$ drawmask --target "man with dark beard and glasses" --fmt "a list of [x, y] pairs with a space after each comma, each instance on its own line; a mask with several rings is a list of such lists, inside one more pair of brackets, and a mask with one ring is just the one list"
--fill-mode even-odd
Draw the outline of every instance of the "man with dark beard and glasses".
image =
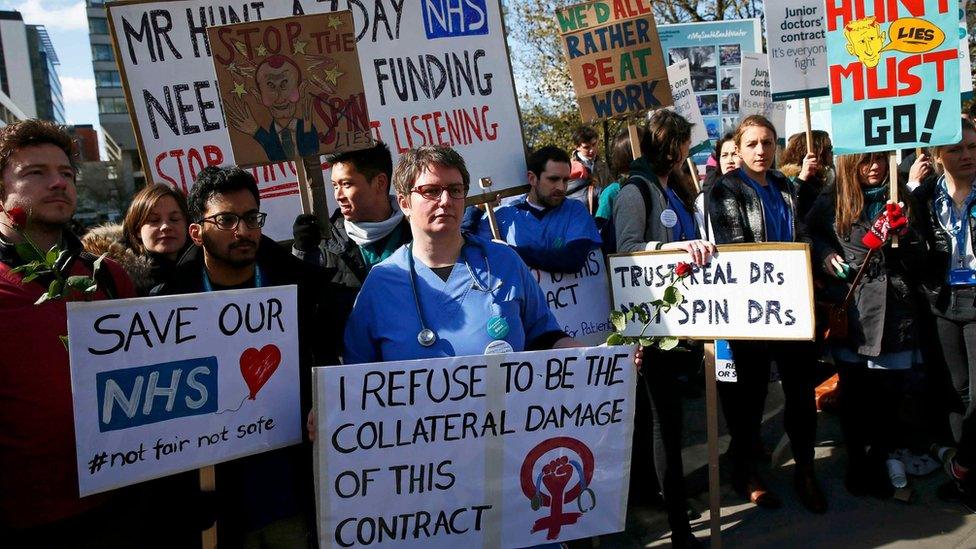
[[[154, 293], [169, 295], [288, 285], [297, 285], [302, 418], [311, 408], [311, 367], [337, 364], [341, 338], [351, 302], [344, 300], [341, 287], [324, 281], [320, 271], [296, 258], [269, 238], [261, 236], [266, 214], [260, 211], [260, 197], [255, 179], [251, 174], [237, 167], [223, 168], [209, 167], [201, 171], [188, 197], [190, 216], [189, 234], [194, 246], [182, 257], [172, 279], [158, 287]], [[308, 547], [314, 523], [314, 501], [310, 443], [306, 441], [299, 445], [268, 452], [217, 465], [216, 470], [218, 537], [228, 547], [259, 545], [290, 547]]]
[[[565, 200], [571, 167], [569, 155], [558, 147], [548, 146], [537, 150], [528, 158], [528, 178], [531, 189], [526, 195], [495, 211], [501, 239], [508, 243], [519, 255], [528, 266], [550, 272], [576, 272], [583, 268], [590, 251], [600, 247], [601, 241], [595, 222], [583, 204], [575, 200]], [[482, 237], [493, 238], [488, 221], [480, 220], [476, 227], [469, 223], [465, 228], [479, 233]]]

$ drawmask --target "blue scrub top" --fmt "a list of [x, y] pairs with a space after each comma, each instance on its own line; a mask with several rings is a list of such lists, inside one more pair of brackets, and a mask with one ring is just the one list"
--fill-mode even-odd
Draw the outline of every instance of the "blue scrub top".
[[466, 242], [450, 276], [446, 283], [421, 261], [414, 261], [417, 297], [427, 326], [437, 334], [437, 341], [430, 347], [420, 346], [417, 337], [422, 328], [411, 283], [408, 246], [403, 246], [388, 258], [372, 268], [362, 287], [346, 327], [344, 360], [346, 364], [484, 354], [487, 346], [494, 340], [505, 339], [516, 352], [525, 350], [527, 343], [544, 334], [562, 330], [549, 310], [545, 296], [534, 277], [515, 251], [506, 246], [473, 236], [466, 236]]
[[779, 188], [779, 183], [774, 177], [767, 177], [767, 185], [763, 186], [758, 182], [746, 175], [740, 168], [739, 173], [743, 180], [755, 190], [760, 198], [764, 215], [765, 242], [790, 242], [794, 241], [792, 212], [786, 203]]
[[[511, 245], [547, 249], [559, 249], [576, 240], [590, 240], [594, 248], [600, 246], [602, 242], [595, 222], [582, 202], [567, 199], [559, 206], [548, 210], [539, 218], [539, 211], [529, 204], [526, 197], [522, 196], [509, 204], [495, 209], [495, 214], [501, 238]], [[483, 220], [478, 229], [479, 235], [487, 239], [492, 239], [490, 224]]]

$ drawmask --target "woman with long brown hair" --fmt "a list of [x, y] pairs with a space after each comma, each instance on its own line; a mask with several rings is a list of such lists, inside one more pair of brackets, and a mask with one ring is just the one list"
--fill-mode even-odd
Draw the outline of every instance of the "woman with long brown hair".
[[[784, 422], [796, 463], [794, 474], [794, 488], [802, 504], [814, 513], [826, 512], [826, 502], [814, 472], [814, 442], [816, 427], [814, 360], [816, 355], [810, 343], [773, 341], [733, 341], [730, 345], [737, 371], [737, 383], [720, 383], [719, 390], [731, 440], [728, 452], [732, 465], [732, 484], [737, 494], [759, 506], [774, 508], [782, 505], [780, 498], [768, 489], [757, 471], [755, 449], [761, 445], [761, 427], [772, 361], [777, 362], [785, 398]], [[733, 137], [742, 165], [719, 178], [710, 190], [706, 201], [712, 234], [716, 243], [795, 242], [801, 233], [796, 208], [796, 195], [793, 182], [772, 168], [776, 146], [776, 130], [770, 121], [762, 116], [754, 115], [743, 118]]]
[[[896, 204], [889, 199], [888, 156], [884, 153], [839, 156], [835, 191], [821, 194], [805, 218], [813, 246], [814, 266], [842, 286], [842, 295], [853, 292], [846, 302], [847, 336], [837, 341], [827, 341], [841, 380], [840, 418], [848, 454], [845, 485], [850, 494], [889, 497], [906, 482], [904, 465], [888, 453], [906, 446], [903, 437], [907, 430], [899, 419], [899, 406], [902, 401], [908, 372], [919, 359], [920, 325], [917, 295], [918, 276], [925, 262], [926, 246], [919, 228], [918, 215], [909, 215], [911, 201], [907, 188], [901, 184], [899, 194], [905, 202]], [[898, 247], [892, 246], [890, 236], [899, 235]]]
[[824, 190], [829, 189], [835, 180], [833, 147], [829, 134], [821, 130], [812, 130], [811, 135], [812, 152], [807, 152], [806, 133], [797, 133], [790, 137], [779, 159], [779, 168], [783, 174], [792, 179], [797, 189], [797, 210], [800, 217], [805, 217], [815, 200]]
[[107, 253], [123, 265], [135, 283], [140, 294], [147, 295], [154, 286], [166, 280], [188, 243], [188, 216], [186, 199], [181, 192], [165, 184], [155, 184], [142, 189], [134, 195], [121, 226], [112, 224], [95, 228], [82, 239], [87, 251], [97, 255]]

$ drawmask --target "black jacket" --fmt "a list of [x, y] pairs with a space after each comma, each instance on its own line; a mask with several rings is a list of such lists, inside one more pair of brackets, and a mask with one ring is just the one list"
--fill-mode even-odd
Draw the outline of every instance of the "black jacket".
[[[324, 242], [322, 246], [324, 253], [324, 266], [328, 269], [336, 269], [336, 273], [331, 281], [349, 288], [360, 288], [370, 269], [364, 260], [359, 246], [348, 237], [345, 228], [344, 219], [340, 212], [337, 208], [330, 219], [332, 231], [332, 238]], [[405, 216], [399, 226], [398, 232], [400, 241], [397, 247], [412, 241], [412, 235], [408, 220]]]
[[[740, 168], [727, 173], [715, 182], [705, 199], [711, 233], [716, 244], [766, 242], [765, 222], [761, 199], [753, 188], [742, 179]], [[767, 174], [767, 179], [776, 181], [786, 204], [790, 210], [793, 223], [794, 242], [800, 240], [801, 228], [797, 213], [795, 188], [790, 180], [778, 172], [770, 170]]]
[[[218, 515], [222, 530], [222, 542], [232, 546], [240, 543], [239, 535], [246, 531], [301, 512], [314, 524], [314, 504], [311, 446], [307, 441], [301, 445], [275, 450], [220, 464], [216, 468]], [[299, 369], [302, 420], [311, 408], [311, 367], [337, 364], [345, 322], [351, 309], [352, 300], [348, 298], [348, 290], [328, 281], [322, 270], [302, 262], [269, 238], [262, 237], [256, 259], [266, 286], [298, 285]], [[203, 252], [194, 245], [184, 254], [169, 281], [152, 290], [155, 295], [174, 295], [203, 292]]]
[[[921, 287], [934, 313], [945, 312], [950, 302], [951, 287], [947, 283], [948, 273], [951, 267], [952, 255], [954, 243], [952, 236], [943, 228], [936, 214], [935, 205], [937, 181], [928, 180], [914, 190], [913, 196], [918, 206], [918, 212], [915, 217], [920, 221], [922, 234], [929, 247], [929, 259], [924, 266]], [[969, 234], [975, 250], [976, 247], [976, 202], [970, 204], [966, 217], [969, 225]]]
[[[873, 254], [848, 310], [848, 347], [857, 353], [868, 356], [877, 356], [883, 353], [911, 350], [917, 347], [921, 313], [917, 274], [926, 263], [926, 246], [917, 220], [921, 217], [913, 209], [909, 214], [909, 232], [899, 239], [899, 248], [893, 248], [889, 242]], [[842, 301], [849, 288], [849, 282], [841, 282], [825, 271], [825, 259], [832, 253], [838, 253], [852, 269], [851, 279], [864, 262], [868, 249], [861, 241], [875, 220], [862, 218], [853, 224], [849, 235], [839, 235], [835, 229], [835, 211], [836, 197], [834, 193], [824, 193], [816, 200], [806, 218], [806, 230], [813, 246], [812, 258], [813, 269], [824, 275], [823, 279], [842, 287], [842, 292], [825, 290]]]

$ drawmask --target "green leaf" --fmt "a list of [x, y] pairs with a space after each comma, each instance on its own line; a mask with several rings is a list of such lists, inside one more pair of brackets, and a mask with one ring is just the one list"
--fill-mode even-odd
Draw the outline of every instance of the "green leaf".
[[48, 293], [52, 299], [56, 299], [61, 297], [61, 293], [63, 289], [63, 281], [57, 278], [51, 281], [48, 289]]
[[57, 260], [59, 252], [55, 244], [46, 254], [44, 260], [45, 265], [51, 268], [53, 268]]
[[656, 345], [657, 338], [651, 337], [643, 337], [639, 339], [639, 344], [644, 347], [651, 347]]
[[658, 348], [664, 351], [668, 351], [674, 349], [678, 344], [680, 340], [676, 337], [670, 336], [666, 336], [661, 338], [658, 342]]
[[51, 297], [48, 293], [44, 293], [35, 301], [34, 305], [40, 305], [51, 299]]
[[91, 294], [95, 293], [98, 289], [97, 284], [94, 284], [84, 289], [85, 294], [86, 293]]
[[621, 312], [616, 310], [612, 310], [610, 314], [610, 320], [614, 327], [616, 331], [620, 332], [625, 330], [626, 324], [626, 319], [625, 314]]
[[674, 286], [670, 286], [665, 289], [664, 297], [664, 301], [670, 305], [676, 305], [681, 303], [683, 299], [681, 292]]
[[35, 272], [27, 275], [22, 279], [22, 284], [25, 284], [30, 282], [37, 278], [40, 274]]
[[646, 324], [650, 322], [651, 317], [647, 307], [641, 306], [637, 308], [637, 314], [639, 319], [642, 324]]
[[95, 281], [90, 277], [78, 275], [74, 275], [67, 278], [67, 283], [68, 287], [78, 290], [83, 291], [90, 286], [95, 285]]
[[609, 335], [606, 342], [609, 345], [620, 345], [624, 343], [624, 337], [616, 332]]
[[15, 245], [15, 249], [18, 255], [25, 261], [42, 261], [44, 259], [35, 247], [25, 242], [22, 242]]
[[61, 336], [58, 336], [60, 340], [64, 346], [66, 351], [68, 350], [68, 337], [64, 335], [59, 335]]

